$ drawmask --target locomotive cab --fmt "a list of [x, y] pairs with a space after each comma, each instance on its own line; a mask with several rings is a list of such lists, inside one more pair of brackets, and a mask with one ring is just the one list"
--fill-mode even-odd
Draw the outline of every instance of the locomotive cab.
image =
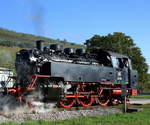
[[128, 56], [120, 54], [113, 53], [111, 52], [112, 63], [114, 68], [115, 68], [116, 72], [116, 78], [118, 83], [123, 83], [127, 84], [127, 88], [133, 90], [131, 89], [136, 89], [137, 83], [137, 71], [132, 69], [131, 60]]

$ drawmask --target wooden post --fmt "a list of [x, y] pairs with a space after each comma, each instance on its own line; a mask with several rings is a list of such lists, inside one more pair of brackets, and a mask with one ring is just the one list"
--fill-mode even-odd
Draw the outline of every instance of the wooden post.
[[124, 113], [128, 112], [127, 111], [127, 97], [125, 95], [124, 100]]
[[122, 95], [121, 95], [124, 103], [123, 108], [123, 112], [126, 113], [127, 111], [127, 91], [126, 93], [127, 89], [127, 88], [126, 84], [123, 84], [122, 87]]

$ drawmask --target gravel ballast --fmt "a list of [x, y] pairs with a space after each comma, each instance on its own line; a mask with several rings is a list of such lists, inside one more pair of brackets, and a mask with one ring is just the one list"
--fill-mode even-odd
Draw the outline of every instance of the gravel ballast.
[[1, 114], [0, 117], [0, 123], [11, 121], [12, 121], [20, 123], [31, 120], [62, 120], [66, 119], [79, 117], [82, 116], [89, 116], [104, 115], [118, 113], [122, 112], [118, 109], [112, 108], [99, 108], [95, 109], [82, 110], [66, 111], [48, 111], [40, 113], [40, 112], [24, 113], [9, 113], [9, 115], [7, 111], [7, 114]]

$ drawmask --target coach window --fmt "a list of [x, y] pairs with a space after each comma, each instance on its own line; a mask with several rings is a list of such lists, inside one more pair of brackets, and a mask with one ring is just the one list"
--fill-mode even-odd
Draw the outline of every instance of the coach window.
[[116, 57], [112, 56], [111, 55], [113, 67], [118, 68], [118, 61]]
[[118, 58], [118, 67], [121, 68], [129, 68], [130, 67], [129, 63], [128, 58]]
[[118, 68], [124, 68], [125, 66], [123, 62], [123, 58], [118, 58]]
[[127, 58], [117, 58], [112, 56], [111, 59], [112, 57], [112, 61], [113, 67], [118, 68], [122, 68], [120, 69], [127, 68], [131, 68], [131, 64], [129, 59]]
[[127, 58], [123, 58], [124, 69], [125, 68], [130, 68], [131, 66], [130, 60]]
[[112, 67], [111, 57], [108, 55], [106, 56], [105, 56], [104, 60], [103, 64], [104, 62], [104, 66], [107, 66]]
[[106, 52], [104, 52], [102, 51], [98, 53], [97, 58], [98, 61], [100, 65], [105, 66], [112, 67], [112, 65], [111, 56]]

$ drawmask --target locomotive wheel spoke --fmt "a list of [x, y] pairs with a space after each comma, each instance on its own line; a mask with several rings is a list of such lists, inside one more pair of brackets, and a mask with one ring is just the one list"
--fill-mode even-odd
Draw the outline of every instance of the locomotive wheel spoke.
[[78, 94], [80, 94], [78, 95], [83, 97], [78, 97], [77, 102], [83, 106], [83, 107], [87, 107], [91, 106], [94, 101], [94, 99], [95, 98], [91, 97], [91, 92], [88, 87], [90, 86], [79, 85], [81, 86], [78, 86], [79, 92]]
[[73, 98], [64, 98], [66, 99], [61, 99], [59, 103], [61, 107], [65, 108], [69, 108], [73, 106], [75, 102], [75, 99]]
[[109, 97], [110, 99], [110, 95], [109, 91], [105, 90], [100, 90], [98, 99], [97, 100], [98, 104], [101, 106], [107, 106], [110, 100]]
[[91, 106], [94, 100], [94, 98], [90, 96], [84, 96], [84, 98], [80, 98], [78, 99], [80, 104], [84, 107], [88, 107]]

